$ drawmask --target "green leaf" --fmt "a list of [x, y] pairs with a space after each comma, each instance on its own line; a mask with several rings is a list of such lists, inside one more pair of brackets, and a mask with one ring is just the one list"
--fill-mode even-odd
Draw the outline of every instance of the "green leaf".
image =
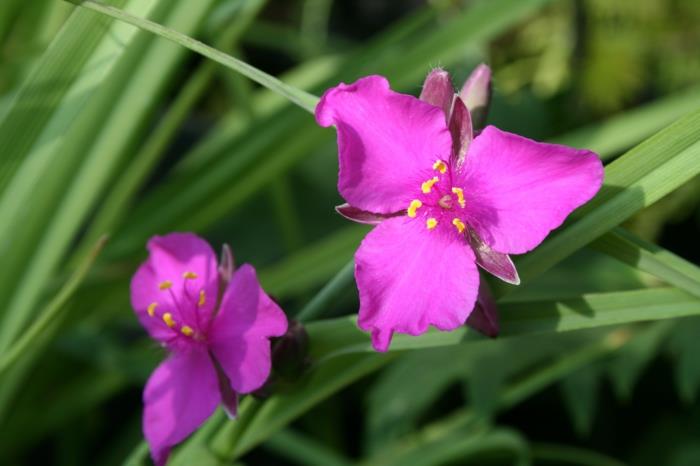
[[661, 247], [643, 240], [630, 232], [621, 228], [615, 229], [596, 240], [591, 244], [593, 248], [643, 271], [651, 274], [667, 283], [694, 295], [700, 298], [700, 268], [684, 259]]
[[[129, 151], [139, 130], [153, 110], [176, 66], [184, 56], [182, 48], [157, 41], [146, 33], [135, 38], [133, 28], [127, 25], [116, 24], [94, 56], [111, 65], [104, 73], [102, 84], [73, 122], [67, 122], [68, 130], [60, 144], [37, 147], [37, 151], [50, 151], [41, 168], [48, 171], [42, 175], [40, 186], [33, 189], [24, 200], [36, 208], [28, 210], [23, 222], [15, 222], [10, 225], [13, 251], [6, 267], [0, 271], [0, 290], [11, 294], [8, 305], [4, 308], [3, 323], [0, 333], [0, 348], [8, 346], [31, 318], [40, 299], [102, 192]], [[173, 11], [165, 0], [133, 0], [133, 7], [145, 13], [153, 9], [154, 13], [187, 29], [195, 28], [201, 20], [212, 0], [198, 3], [196, 7], [182, 5]], [[4, 411], [29, 366], [23, 364], [23, 369], [12, 371], [12, 382], [0, 386], [0, 412]], [[63, 99], [59, 104], [57, 113], [73, 104]], [[21, 181], [25, 175], [21, 171], [12, 179]], [[103, 48], [110, 51], [109, 60], [105, 58]], [[81, 69], [62, 71], [82, 73]], [[32, 154], [21, 168], [31, 161]], [[94, 71], [88, 67], [87, 76]]]
[[574, 428], [579, 436], [587, 436], [591, 433], [591, 428], [597, 412], [598, 392], [602, 374], [601, 368], [596, 365], [591, 365], [574, 372], [567, 377], [563, 379], [560, 386], [564, 400], [565, 405], [573, 421]]
[[451, 430], [441, 433], [429, 432], [422, 438], [415, 439], [415, 444], [405, 451], [392, 450], [390, 455], [376, 457], [360, 463], [364, 466], [436, 466], [447, 464], [459, 460], [460, 462], [474, 460], [496, 454], [500, 458], [504, 456], [514, 458], [509, 464], [516, 466], [529, 466], [529, 446], [523, 437], [518, 433], [508, 429], [501, 428], [492, 430], [459, 429]]
[[[639, 290], [582, 295], [576, 298], [555, 301], [503, 302], [499, 307], [501, 318], [501, 339], [512, 336], [555, 332], [563, 332], [645, 321], [661, 320], [700, 314], [700, 300], [680, 290], [669, 288]], [[356, 316], [352, 316], [314, 322], [307, 325], [311, 343], [310, 352], [317, 360], [335, 357], [341, 354], [372, 351], [368, 335], [358, 329], [355, 324]], [[436, 347], [463, 343], [482, 344], [486, 341], [464, 326], [451, 332], [442, 332], [432, 329], [420, 336], [395, 335], [390, 350], [395, 351]]]
[[16, 343], [11, 346], [5, 353], [0, 353], [0, 377], [4, 373], [23, 356], [29, 353], [29, 347], [33, 345], [36, 352], [36, 347], [43, 346], [49, 338], [52, 330], [56, 328], [56, 321], [61, 319], [61, 314], [67, 302], [83, 281], [106, 242], [105, 237], [94, 246], [92, 251], [55, 296], [41, 312], [38, 318]]
[[[66, 129], [82, 109], [116, 61], [120, 52], [115, 40], [107, 38], [110, 21], [89, 12], [79, 12], [71, 16], [56, 39], [38, 63], [30, 77], [24, 82], [0, 124], [0, 145], [3, 149], [3, 156], [0, 162], [0, 192], [4, 191], [9, 181], [32, 148], [39, 144], [49, 145], [57, 143]], [[22, 192], [30, 190], [38, 181], [31, 182], [28, 171], [36, 174], [47, 154], [35, 150], [32, 166], [25, 167], [27, 185]], [[131, 39], [133, 32], [127, 33], [120, 28], [113, 31], [125, 43]], [[57, 107], [64, 100], [72, 103], [56, 111]], [[127, 0], [112, 0], [115, 5], [123, 6]], [[9, 206], [1, 203], [0, 213], [4, 213]], [[14, 189], [19, 190], [24, 186], [16, 184]], [[79, 73], [80, 69], [90, 70], [84, 74]]]
[[292, 102], [313, 114], [318, 98], [298, 89], [293, 88], [285, 84], [274, 77], [246, 63], [228, 55], [201, 42], [177, 31], [145, 19], [137, 17], [117, 8], [90, 0], [67, 0], [80, 6], [93, 10], [167, 39], [219, 63], [288, 98]]
[[700, 351], [700, 340], [698, 337], [700, 330], [700, 318], [687, 318], [678, 321], [669, 338], [669, 349], [674, 357], [674, 372], [676, 384], [680, 395], [684, 402], [690, 405], [696, 399], [698, 389], [700, 386], [700, 363], [697, 356]]
[[279, 455], [298, 464], [305, 466], [349, 466], [353, 464], [350, 460], [346, 459], [324, 445], [309, 437], [291, 429], [283, 429], [273, 435], [263, 444], [263, 448]]
[[649, 326], [638, 332], [638, 336], [624, 346], [610, 363], [608, 367], [608, 372], [617, 395], [624, 400], [629, 400], [633, 392], [634, 387], [646, 366], [657, 356], [659, 348], [665, 341], [674, 328], [674, 322], [669, 321], [665, 322], [659, 322]]
[[567, 464], [585, 466], [625, 466], [625, 463], [603, 454], [586, 449], [572, 446], [540, 443], [533, 443], [531, 446], [532, 456], [540, 465], [540, 460], [544, 464], [558, 465]]
[[[0, 333], [0, 348], [6, 348], [27, 319], [29, 312], [53, 271], [53, 267], [45, 267], [46, 262], [55, 262], [54, 256], [61, 253], [62, 249], [51, 250], [40, 256], [36, 253], [37, 245], [56, 211], [63, 194], [70, 186], [69, 182], [85, 152], [81, 135], [90, 134], [82, 130], [79, 122], [100, 117], [90, 111], [96, 107], [96, 101], [111, 88], [105, 84], [116, 71], [128, 44], [135, 39], [135, 34], [120, 25], [106, 27], [104, 20], [87, 11], [72, 16], [36, 68], [36, 72], [18, 95], [12, 108], [0, 125], [0, 145], [11, 148], [7, 159], [8, 176], [12, 175], [10, 164], [16, 163], [21, 165], [0, 198], [0, 237], [7, 239], [0, 246], [0, 254], [8, 258], [0, 274], [0, 301], [3, 305], [3, 324]], [[131, 7], [147, 13], [154, 6], [155, 0], [132, 0]], [[47, 81], [68, 84], [56, 87], [55, 99], [45, 99], [43, 93], [48, 85]], [[67, 218], [63, 228], [69, 225], [77, 229], [74, 218]], [[75, 58], [71, 60], [71, 47], [75, 47]], [[31, 275], [30, 268], [34, 268], [34, 275], [30, 280], [25, 273]], [[30, 110], [41, 103], [36, 111]], [[72, 143], [74, 151], [67, 149]], [[30, 265], [32, 255], [36, 260]], [[50, 231], [56, 236], [59, 231]], [[29, 210], [22, 206], [33, 206]]]
[[600, 154], [603, 160], [607, 160], [672, 123], [676, 120], [697, 109], [700, 104], [700, 87], [697, 87], [660, 99], [639, 107], [628, 110], [605, 121], [578, 129], [553, 139], [554, 143], [589, 149]]

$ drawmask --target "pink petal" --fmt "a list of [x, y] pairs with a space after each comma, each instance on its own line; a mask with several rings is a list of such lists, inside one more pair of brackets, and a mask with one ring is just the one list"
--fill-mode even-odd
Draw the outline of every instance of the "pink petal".
[[384, 221], [369, 233], [363, 241], [355, 256], [355, 274], [360, 296], [359, 327], [372, 332], [373, 346], [379, 351], [387, 351], [394, 332], [416, 335], [424, 333], [430, 324], [441, 330], [451, 330], [463, 325], [473, 308], [477, 293], [479, 278], [472, 252], [462, 237], [426, 229], [422, 221], [401, 217]]
[[354, 222], [365, 224], [375, 225], [388, 218], [399, 215], [404, 215], [406, 212], [399, 212], [391, 215], [385, 214], [378, 214], [361, 210], [346, 203], [335, 207], [335, 210], [342, 216]]
[[335, 125], [338, 133], [339, 161], [339, 173], [338, 190], [348, 203], [362, 210], [383, 214], [389, 214], [405, 209], [415, 195], [416, 187], [423, 183], [425, 173], [439, 157], [446, 160], [451, 150], [451, 139], [442, 110], [408, 95], [397, 93], [390, 90], [388, 81], [382, 76], [368, 76], [350, 85], [342, 84], [325, 92], [316, 109], [316, 120], [323, 127]]
[[455, 92], [450, 79], [449, 73], [441, 68], [436, 68], [429, 73], [424, 82], [420, 96], [420, 100], [443, 109], [446, 121], [449, 121], [451, 111], [452, 107], [452, 103]]
[[269, 297], [260, 286], [252, 266], [245, 264], [236, 271], [223, 297], [220, 310], [212, 325], [209, 336], [211, 351], [228, 377], [234, 390], [239, 393], [248, 393], [261, 387], [269, 376], [271, 365], [270, 338], [283, 335], [287, 328], [287, 320], [283, 311]]
[[[218, 274], [215, 254], [207, 242], [192, 233], [173, 233], [163, 236], [155, 236], [148, 241], [149, 257], [138, 269], [131, 282], [131, 303], [141, 323], [149, 332], [152, 337], [164, 342], [173, 335], [173, 331], [166, 326], [158, 316], [166, 312], [170, 312], [178, 323], [185, 323], [196, 328], [207, 323], [216, 303], [218, 292]], [[157, 317], [150, 317], [147, 312], [148, 308], [153, 303], [157, 303]], [[205, 301], [203, 306], [198, 306], [200, 290], [205, 292]], [[159, 285], [166, 281], [170, 281], [170, 288], [166, 290], [160, 289]], [[197, 278], [184, 278], [186, 272], [195, 274]]]
[[207, 352], [202, 347], [189, 352], [172, 354], [169, 359], [160, 364], [149, 378], [144, 391], [143, 399], [144, 403], [143, 428], [146, 440], [149, 445], [154, 462], [159, 466], [166, 463], [171, 447], [182, 441], [202, 424], [215, 410], [220, 400], [218, 384], [213, 364]]
[[453, 142], [452, 161], [458, 168], [462, 165], [470, 144], [473, 138], [472, 125], [470, 113], [461, 98], [457, 97], [454, 101], [453, 110], [449, 124], [449, 127]]
[[459, 183], [465, 188], [467, 222], [484, 242], [496, 251], [506, 254], [520, 254], [531, 250], [543, 241], [550, 231], [558, 227], [572, 211], [592, 198], [598, 192], [603, 180], [603, 166], [595, 153], [559, 145], [541, 143], [488, 126], [472, 143]]
[[476, 263], [485, 270], [500, 279], [508, 283], [515, 285], [520, 285], [520, 280], [516, 268], [509, 256], [498, 252], [494, 250], [480, 239], [476, 233], [470, 230], [468, 238], [476, 257]]
[[467, 325], [472, 328], [485, 335], [491, 337], [496, 337], [499, 332], [499, 318], [495, 301], [485, 280], [480, 281], [478, 298], [474, 309], [467, 320]]
[[464, 84], [459, 94], [459, 96], [464, 102], [471, 113], [473, 122], [475, 128], [480, 128], [484, 125], [490, 104], [491, 94], [491, 70], [486, 64], [480, 64], [470, 75]]

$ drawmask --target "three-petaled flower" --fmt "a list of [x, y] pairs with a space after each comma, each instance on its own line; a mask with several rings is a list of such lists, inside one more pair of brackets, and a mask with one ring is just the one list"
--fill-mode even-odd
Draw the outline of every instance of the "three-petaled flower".
[[288, 327], [284, 312], [260, 288], [253, 266], [245, 264], [234, 272], [230, 252], [224, 256], [221, 267], [217, 265], [216, 255], [207, 242], [192, 233], [175, 233], [160, 237], [154, 237], [148, 243], [149, 256], [131, 280], [131, 303], [140, 321], [152, 338], [162, 343], [171, 353], [167, 360], [159, 365], [148, 380], [144, 392], [143, 430], [156, 465], [165, 465], [171, 448], [190, 434], [222, 404], [230, 415], [235, 415], [238, 393], [248, 393], [261, 387], [268, 377], [271, 367], [270, 338], [283, 335]]
[[476, 264], [508, 282], [520, 282], [508, 254], [522, 254], [534, 248], [555, 228], [559, 227], [572, 211], [592, 198], [602, 185], [603, 168], [596, 154], [559, 145], [540, 143], [488, 126], [474, 138], [467, 94], [455, 95], [446, 72], [438, 69], [429, 75], [420, 99], [392, 91], [384, 76], [368, 76], [349, 85], [341, 84], [325, 92], [315, 111], [319, 125], [337, 127], [339, 155], [339, 192], [348, 203], [337, 210], [355, 221], [377, 225], [365, 238], [355, 254], [355, 274], [360, 296], [359, 327], [371, 331], [374, 348], [387, 351], [394, 331], [418, 336], [431, 325], [449, 331], [464, 324], [474, 307], [480, 282]]

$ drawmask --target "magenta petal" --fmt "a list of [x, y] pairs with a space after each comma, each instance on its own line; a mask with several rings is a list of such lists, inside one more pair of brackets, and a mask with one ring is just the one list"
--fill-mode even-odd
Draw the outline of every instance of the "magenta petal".
[[467, 222], [476, 232], [480, 238], [494, 250], [507, 254], [520, 254], [531, 250], [543, 241], [550, 231], [558, 227], [572, 211], [592, 198], [601, 187], [604, 173], [602, 163], [593, 152], [552, 144], [541, 143], [489, 126], [472, 142], [459, 182], [465, 187]]
[[452, 157], [452, 161], [458, 168], [462, 165], [473, 137], [472, 125], [470, 113], [461, 98], [457, 97], [454, 101], [454, 105], [449, 124], [449, 128], [452, 136], [453, 146]]
[[[149, 257], [138, 269], [131, 282], [131, 303], [140, 321], [153, 338], [164, 341], [172, 336], [172, 331], [165, 326], [159, 318], [150, 317], [147, 312], [149, 305], [156, 302], [159, 314], [170, 312], [178, 322], [185, 321], [191, 325], [197, 316], [191, 315], [181, 316], [180, 311], [187, 312], [196, 308], [204, 323], [215, 307], [218, 291], [218, 274], [216, 257], [212, 249], [206, 241], [191, 233], [172, 233], [164, 236], [155, 236], [148, 241]], [[206, 299], [203, 306], [197, 307], [200, 291], [204, 291]], [[170, 287], [167, 291], [160, 289], [159, 285], [166, 281], [170, 282]], [[183, 275], [187, 272], [193, 274], [188, 279]]]
[[245, 264], [235, 272], [223, 297], [220, 310], [212, 325], [209, 337], [211, 351], [228, 377], [234, 390], [239, 393], [248, 393], [261, 387], [269, 376], [271, 364], [270, 338], [283, 335], [287, 328], [287, 320], [283, 311], [269, 297], [260, 286], [252, 266]]
[[442, 108], [445, 115], [446, 121], [449, 121], [452, 106], [452, 102], [455, 94], [448, 72], [440, 68], [436, 68], [429, 73], [424, 82], [422, 90], [419, 99], [438, 107]]
[[436, 230], [427, 230], [423, 222], [400, 217], [384, 221], [376, 227], [365, 237], [355, 256], [355, 274], [360, 295], [359, 326], [364, 330], [371, 331], [373, 346], [379, 351], [387, 351], [394, 332], [416, 335], [424, 333], [430, 324], [441, 330], [452, 330], [464, 324], [474, 305], [477, 293], [479, 278], [472, 251], [461, 237]]
[[146, 384], [143, 397], [144, 404], [143, 431], [155, 463], [159, 466], [166, 463], [171, 447], [182, 441], [206, 420], [215, 410], [220, 400], [217, 378], [214, 367], [206, 350], [201, 347], [190, 352], [173, 354], [156, 368]]
[[348, 219], [355, 222], [365, 224], [375, 225], [393, 216], [406, 214], [403, 212], [399, 212], [391, 215], [387, 214], [378, 214], [361, 210], [346, 203], [335, 207], [336, 212]]
[[475, 232], [471, 231], [468, 237], [471, 246], [476, 256], [476, 263], [485, 270], [500, 279], [508, 283], [515, 285], [520, 285], [520, 280], [516, 268], [509, 256], [498, 252], [494, 250], [480, 239]]
[[416, 189], [424, 180], [425, 171], [440, 157], [451, 152], [451, 139], [442, 110], [411, 96], [392, 91], [387, 80], [380, 76], [369, 76], [349, 85], [341, 84], [326, 91], [316, 108], [316, 120], [323, 127], [335, 125], [338, 133], [339, 161], [339, 173], [338, 190], [348, 203], [360, 209], [381, 214], [389, 214], [405, 209], [413, 198]]
[[487, 115], [491, 97], [491, 70], [486, 64], [480, 64], [471, 74], [465, 82], [459, 94], [459, 96], [464, 102], [471, 113], [474, 128], [479, 128], [483, 127]]
[[499, 332], [499, 318], [495, 301], [485, 280], [481, 280], [479, 290], [477, 301], [475, 306], [467, 321], [468, 326], [489, 337], [496, 337]]

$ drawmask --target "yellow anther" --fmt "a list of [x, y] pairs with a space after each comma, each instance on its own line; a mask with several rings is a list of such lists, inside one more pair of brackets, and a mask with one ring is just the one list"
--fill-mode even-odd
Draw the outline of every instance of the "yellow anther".
[[458, 218], [454, 218], [452, 221], [452, 223], [457, 229], [459, 233], [463, 233], [466, 228], [466, 225]]
[[430, 193], [433, 186], [439, 181], [438, 177], [433, 177], [433, 178], [426, 181], [422, 183], [421, 188], [422, 192], [426, 194]]
[[154, 317], [155, 313], [155, 310], [158, 305], [158, 303], [156, 302], [150, 303], [147, 309], [147, 312], [150, 317]]
[[431, 217], [426, 220], [426, 225], [427, 229], [433, 229], [437, 226], [438, 222], [436, 219]]
[[204, 290], [200, 290], [199, 295], [198, 306], [201, 307], [205, 305], [206, 301], [206, 297], [205, 292]]
[[416, 211], [422, 206], [422, 202], [421, 201], [416, 199], [417, 200], [412, 200], [407, 210], [407, 215], [412, 218], [416, 218]]
[[194, 334], [194, 330], [190, 327], [186, 325], [184, 326], [182, 326], [180, 330], [183, 335], [188, 336], [188, 337], [193, 335]]
[[175, 327], [176, 323], [173, 318], [171, 313], [167, 312], [163, 314], [162, 318], [166, 325], [170, 328], [171, 328]]
[[433, 165], [433, 169], [438, 171], [442, 174], [446, 173], [447, 169], [447, 165], [441, 160], [437, 160]]
[[183, 273], [183, 278], [186, 279], [195, 279], [199, 276], [195, 273], [190, 271], [187, 271]]
[[172, 286], [172, 282], [169, 280], [165, 280], [158, 284], [160, 290], [166, 290], [171, 288]]
[[464, 196], [463, 189], [458, 187], [452, 187], [452, 192], [457, 195], [458, 201], [460, 207], [464, 208], [466, 204]]

